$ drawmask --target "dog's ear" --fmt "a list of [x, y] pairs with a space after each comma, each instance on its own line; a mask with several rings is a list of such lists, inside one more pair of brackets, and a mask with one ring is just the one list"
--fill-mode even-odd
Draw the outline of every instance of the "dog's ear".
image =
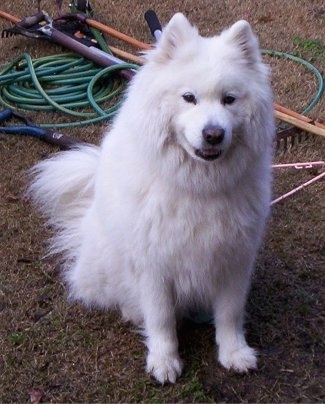
[[159, 63], [164, 63], [174, 58], [176, 53], [186, 44], [187, 44], [192, 40], [198, 37], [198, 33], [196, 28], [192, 26], [185, 16], [181, 13], [176, 13], [171, 19], [167, 25], [163, 30], [162, 35], [157, 44], [154, 52], [155, 56], [155, 61]]
[[259, 44], [257, 38], [254, 34], [249, 23], [244, 20], [240, 20], [234, 24], [228, 29], [222, 33], [227, 41], [233, 45], [237, 46], [241, 51], [243, 57], [250, 63], [255, 63], [260, 62], [260, 57]]

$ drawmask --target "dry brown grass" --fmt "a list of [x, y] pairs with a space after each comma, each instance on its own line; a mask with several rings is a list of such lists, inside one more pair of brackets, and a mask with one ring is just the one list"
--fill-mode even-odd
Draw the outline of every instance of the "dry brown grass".
[[[30, 399], [29, 393], [32, 388], [43, 390], [43, 401], [66, 402], [318, 402], [324, 401], [324, 253], [324, 182], [315, 184], [274, 207], [263, 247], [260, 253], [248, 306], [247, 327], [249, 342], [260, 351], [259, 370], [246, 375], [229, 374], [217, 364], [212, 326], [185, 324], [179, 330], [181, 355], [186, 359], [185, 372], [176, 385], [158, 386], [144, 372], [144, 351], [140, 336], [115, 313], [91, 312], [67, 301], [64, 287], [60, 279], [58, 267], [54, 260], [43, 259], [47, 234], [29, 203], [21, 196], [27, 181], [22, 173], [45, 155], [56, 149], [33, 139], [0, 134], [1, 165], [0, 200], [1, 213], [0, 222], [1, 257], [0, 268], [0, 402], [22, 402]], [[258, 34], [263, 48], [297, 53], [312, 60], [323, 73], [325, 69], [325, 50], [315, 53], [302, 42], [298, 45], [292, 38], [319, 40], [324, 46], [324, 6], [322, 1], [235, 1], [218, 2], [210, 0], [158, 1], [136, 0], [132, 2], [92, 0], [93, 9], [102, 21], [141, 40], [152, 41], [142, 15], [149, 8], [154, 8], [165, 23], [175, 11], [183, 11], [207, 35], [213, 34], [240, 18], [248, 19]], [[315, 91], [315, 78], [302, 67], [287, 61], [266, 57], [273, 69], [273, 84], [277, 103], [301, 111]], [[60, 52], [60, 48], [21, 38], [1, 39], [0, 63], [5, 63], [24, 51], [31, 53], [33, 57]], [[324, 160], [324, 140], [311, 138], [285, 152], [277, 151], [275, 159], [282, 162]], [[275, 195], [279, 194], [310, 178], [314, 173], [283, 170], [275, 173]], [[35, 11], [36, 2], [23, 2], [3, 0], [0, 8], [22, 17]], [[64, 132], [96, 143], [101, 136], [102, 124], [87, 128], [73, 129]], [[312, 112], [313, 117], [325, 118], [325, 104], [323, 99]], [[42, 0], [42, 8], [53, 14], [53, 1]], [[49, 115], [37, 114], [37, 122], [49, 121]], [[9, 25], [0, 21], [0, 29]]]

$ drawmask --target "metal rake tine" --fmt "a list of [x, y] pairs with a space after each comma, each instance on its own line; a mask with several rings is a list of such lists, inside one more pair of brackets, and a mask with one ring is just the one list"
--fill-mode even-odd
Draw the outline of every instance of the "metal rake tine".
[[296, 145], [309, 138], [308, 133], [302, 129], [292, 126], [291, 126], [284, 129], [278, 131], [276, 137], [276, 150], [284, 149], [282, 150], [284, 151], [288, 151], [286, 150], [290, 149]]
[[1, 38], [6, 38], [11, 37], [17, 34], [11, 30], [13, 29], [4, 29], [3, 31], [2, 29]]

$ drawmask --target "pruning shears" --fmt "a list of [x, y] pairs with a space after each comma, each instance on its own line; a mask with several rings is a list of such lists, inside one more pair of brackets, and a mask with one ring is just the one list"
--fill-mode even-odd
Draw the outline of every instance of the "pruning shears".
[[11, 119], [15, 119], [23, 123], [7, 126], [0, 126], [0, 133], [11, 134], [25, 135], [37, 138], [53, 145], [57, 145], [62, 149], [70, 149], [84, 143], [70, 136], [59, 133], [45, 129], [32, 123], [32, 121], [23, 115], [9, 108], [0, 111], [0, 122], [1, 124]]
[[[55, 20], [52, 19], [47, 13], [40, 12], [32, 16], [20, 21], [13, 27], [2, 31], [2, 36], [7, 36], [19, 34], [32, 38], [39, 39], [44, 39], [58, 44], [86, 58], [103, 67], [107, 67], [118, 64], [125, 65], [126, 63], [122, 60], [96, 47], [91, 41], [68, 35], [61, 30], [56, 28]], [[87, 16], [81, 13], [76, 14], [71, 14], [61, 17], [61, 20], [67, 20], [78, 21], [85, 24], [87, 20]], [[136, 72], [137, 71], [132, 68], [127, 67], [120, 70], [119, 74], [127, 80], [131, 80]]]

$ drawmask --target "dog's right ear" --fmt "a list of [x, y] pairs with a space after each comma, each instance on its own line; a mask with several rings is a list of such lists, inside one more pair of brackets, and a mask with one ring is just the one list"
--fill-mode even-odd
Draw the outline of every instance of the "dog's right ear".
[[157, 63], [165, 63], [174, 58], [176, 53], [186, 44], [190, 41], [195, 39], [198, 35], [197, 29], [193, 26], [190, 23], [185, 16], [181, 13], [176, 13], [171, 19], [167, 25], [163, 30], [162, 35], [159, 40], [154, 51], [152, 52], [153, 58]]

